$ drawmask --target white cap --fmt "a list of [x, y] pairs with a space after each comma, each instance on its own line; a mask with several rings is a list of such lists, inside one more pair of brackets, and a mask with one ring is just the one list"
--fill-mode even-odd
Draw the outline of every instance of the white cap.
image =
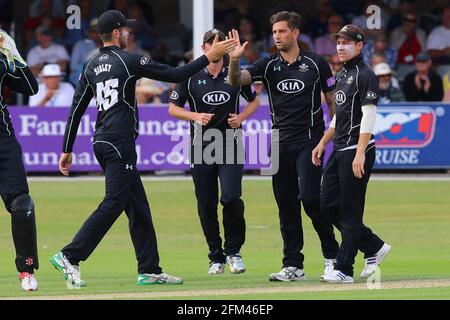
[[48, 64], [46, 65], [45, 65], [42, 71], [42, 76], [44, 77], [48, 77], [63, 76], [63, 73], [62, 73], [59, 65], [57, 64]]
[[386, 63], [384, 62], [382, 62], [374, 66], [373, 70], [376, 76], [379, 76], [388, 75], [392, 74], [390, 66]]

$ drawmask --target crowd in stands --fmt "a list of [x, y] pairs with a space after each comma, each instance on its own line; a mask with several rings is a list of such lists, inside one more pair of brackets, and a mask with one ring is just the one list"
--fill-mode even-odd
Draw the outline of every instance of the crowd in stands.
[[[299, 43], [303, 51], [310, 50], [325, 57], [336, 74], [342, 67], [336, 53], [335, 42], [329, 38], [330, 33], [338, 32], [346, 23], [352, 23], [365, 29], [367, 39], [362, 54], [365, 62], [372, 67], [379, 80], [382, 103], [410, 101], [439, 101], [450, 102], [450, 7], [446, 1], [434, 1], [435, 6], [426, 11], [420, 10], [414, 0], [373, 0], [364, 2], [354, 1], [352, 6], [336, 0], [314, 0], [312, 7], [306, 7], [302, 1], [290, 0], [275, 1], [269, 10], [258, 5], [258, 0], [215, 0], [215, 26], [227, 32], [232, 28], [239, 28], [241, 40], [249, 42], [241, 62], [243, 67], [276, 52], [268, 22], [271, 14], [283, 10], [300, 12], [303, 19]], [[30, 7], [29, 17], [24, 22], [21, 50], [34, 74], [40, 81], [40, 93], [29, 101], [29, 106], [70, 106], [74, 86], [77, 84], [83, 64], [99, 50], [101, 42], [96, 30], [98, 11], [113, 9], [121, 10], [128, 18], [138, 19], [138, 26], [131, 31], [127, 51], [147, 56], [157, 61], [174, 65], [179, 65], [192, 60], [192, 34], [181, 24], [155, 25], [151, 6], [148, 1], [118, 0], [105, 1], [102, 9], [94, 8], [92, 0], [69, 0], [67, 4], [77, 4], [81, 9], [81, 29], [70, 30], [66, 28], [66, 15], [64, 1], [52, 0], [35, 0]], [[174, 86], [170, 84], [142, 78], [137, 84], [137, 99], [139, 104], [166, 103]], [[367, 19], [371, 16], [366, 10], [371, 3], [381, 7], [381, 29], [368, 29]], [[264, 102], [265, 91], [261, 83], [255, 83], [255, 88]]]

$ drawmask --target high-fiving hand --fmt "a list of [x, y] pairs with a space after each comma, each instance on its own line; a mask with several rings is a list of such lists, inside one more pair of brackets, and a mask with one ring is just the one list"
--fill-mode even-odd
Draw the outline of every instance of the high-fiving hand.
[[237, 42], [233, 39], [227, 39], [219, 42], [219, 38], [217, 34], [213, 41], [213, 43], [211, 49], [206, 54], [206, 56], [210, 62], [216, 61], [218, 60], [226, 54], [233, 50], [237, 45]]
[[233, 50], [229, 52], [229, 55], [231, 59], [239, 59], [243, 54], [247, 45], [248, 45], [248, 41], [241, 45], [239, 33], [237, 30], [233, 29], [231, 30], [233, 31], [229, 31], [228, 36], [229, 39], [233, 39], [235, 41], [236, 45]]

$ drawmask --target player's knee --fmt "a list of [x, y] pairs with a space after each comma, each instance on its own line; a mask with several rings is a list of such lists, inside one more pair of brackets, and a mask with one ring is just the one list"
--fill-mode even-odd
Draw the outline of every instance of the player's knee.
[[243, 214], [244, 208], [244, 203], [241, 198], [237, 197], [233, 197], [235, 198], [227, 199], [224, 201], [221, 200], [221, 202], [225, 209], [240, 215]]
[[100, 210], [101, 208], [101, 211], [111, 213], [111, 212], [119, 214], [125, 209], [126, 203], [126, 202], [120, 199], [116, 198], [105, 198], [101, 203], [99, 207]]
[[33, 200], [30, 195], [26, 194], [25, 194], [17, 196], [13, 201], [12, 201], [10, 206], [9, 207], [9, 211], [12, 215], [19, 216], [23, 216], [27, 217], [34, 213], [34, 204]]

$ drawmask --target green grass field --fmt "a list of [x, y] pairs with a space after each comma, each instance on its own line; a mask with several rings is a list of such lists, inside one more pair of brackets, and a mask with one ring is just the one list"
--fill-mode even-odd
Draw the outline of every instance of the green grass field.
[[[85, 219], [97, 206], [103, 196], [104, 182], [77, 182], [67, 179], [60, 182], [31, 182], [30, 187], [37, 209], [38, 235], [41, 267], [37, 274], [40, 284], [40, 291], [29, 294], [21, 291], [16, 275], [9, 216], [3, 206], [0, 213], [0, 298], [75, 295], [88, 295], [92, 298], [101, 298], [103, 294], [119, 294], [102, 298], [202, 299], [450, 299], [450, 182], [388, 182], [374, 181], [370, 183], [366, 202], [365, 223], [394, 247], [382, 266], [382, 278], [384, 282], [397, 283], [399, 287], [377, 290], [355, 289], [353, 285], [339, 288], [319, 282], [323, 264], [318, 239], [307, 216], [303, 213], [305, 268], [308, 280], [303, 283], [268, 283], [268, 274], [281, 269], [282, 245], [277, 212], [270, 181], [245, 181], [243, 187], [247, 224], [247, 240], [242, 252], [248, 269], [247, 273], [240, 275], [227, 274], [216, 276], [207, 275], [208, 264], [207, 249], [198, 219], [192, 183], [188, 181], [154, 181], [145, 183], [157, 233], [162, 266], [165, 271], [184, 277], [185, 283], [181, 286], [162, 286], [140, 287], [135, 285], [137, 273], [135, 259], [125, 215], [121, 216], [89, 260], [81, 265], [83, 278], [88, 284], [87, 288], [80, 290], [68, 290], [62, 276], [51, 267], [48, 259], [70, 241]], [[355, 272], [356, 286], [364, 284], [358, 277], [363, 264], [363, 258], [358, 254]], [[404, 288], [411, 280], [424, 280], [424, 287]], [[427, 279], [448, 281], [438, 287], [427, 286]], [[306, 290], [319, 287], [320, 291]], [[184, 291], [187, 296], [177, 296]], [[245, 288], [254, 288], [246, 293]], [[201, 297], [195, 294], [202, 290]], [[281, 292], [284, 286], [287, 292]]]

